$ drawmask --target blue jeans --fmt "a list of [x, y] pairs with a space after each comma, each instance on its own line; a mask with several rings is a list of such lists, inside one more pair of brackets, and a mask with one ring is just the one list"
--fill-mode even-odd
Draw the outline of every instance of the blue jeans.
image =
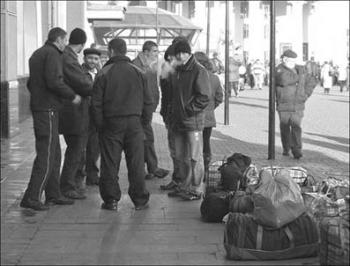
[[176, 158], [179, 163], [179, 174], [182, 179], [182, 187], [185, 189], [190, 189], [192, 185], [192, 188], [196, 190], [200, 189], [200, 186], [204, 175], [204, 171], [202, 153], [203, 153], [202, 146], [202, 131], [184, 131], [182, 132], [174, 132], [175, 142], [175, 150]]

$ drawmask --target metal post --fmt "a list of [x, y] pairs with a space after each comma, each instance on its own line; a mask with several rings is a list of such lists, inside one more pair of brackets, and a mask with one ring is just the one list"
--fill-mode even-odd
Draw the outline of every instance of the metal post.
[[210, 34], [210, 2], [209, 0], [205, 1], [207, 2], [207, 31], [206, 48], [206, 53], [208, 57], [209, 55], [209, 50]]
[[225, 125], [229, 125], [229, 41], [230, 43], [229, 36], [229, 1], [227, 0], [225, 1], [226, 5], [225, 10], [226, 8], [225, 28], [225, 93], [224, 112], [224, 123]]
[[270, 85], [269, 92], [269, 125], [268, 146], [268, 159], [275, 160], [275, 53], [275, 2], [272, 0], [270, 0], [270, 74], [269, 81]]
[[156, 42], [159, 47], [159, 39], [160, 41], [159, 34], [159, 26], [158, 22], [159, 24], [158, 19], [158, 0], [156, 2]]

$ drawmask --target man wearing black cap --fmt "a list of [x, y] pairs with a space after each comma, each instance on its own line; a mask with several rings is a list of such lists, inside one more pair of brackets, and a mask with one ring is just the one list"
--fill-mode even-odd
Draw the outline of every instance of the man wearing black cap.
[[305, 105], [306, 100], [310, 97], [317, 83], [315, 78], [312, 74], [307, 72], [305, 66], [296, 65], [295, 60], [297, 54], [291, 50], [287, 50], [281, 55], [282, 63], [276, 68], [276, 95], [277, 109], [280, 119], [280, 124], [281, 138], [284, 156], [289, 156], [290, 149], [295, 159], [298, 159], [302, 157], [302, 142], [301, 135], [302, 133], [301, 124], [304, 113]]
[[128, 193], [137, 210], [146, 208], [149, 198], [149, 193], [145, 186], [144, 151], [144, 134], [140, 118], [151, 120], [152, 114], [152, 107], [153, 102], [151, 93], [147, 86], [147, 80], [142, 71], [138, 67], [131, 63], [130, 59], [126, 56], [127, 49], [125, 40], [117, 38], [110, 41], [108, 45], [109, 60], [97, 75], [94, 84], [92, 100], [92, 114], [95, 124], [98, 129], [101, 153], [101, 174], [99, 184], [101, 196], [104, 202], [101, 207], [108, 210], [117, 210], [119, 201], [121, 197], [121, 192], [118, 180], [118, 175], [122, 151], [124, 151], [127, 165], [129, 185]]
[[[21, 207], [34, 209], [40, 211], [47, 210], [49, 205], [56, 204], [60, 205], [73, 204], [73, 201], [62, 196], [59, 186], [59, 179], [61, 160], [61, 151], [58, 130], [58, 112], [61, 107], [64, 99], [76, 105], [80, 103], [81, 97], [74, 92], [72, 88], [65, 83], [63, 78], [62, 59], [62, 52], [66, 46], [67, 34], [63, 29], [57, 27], [51, 29], [48, 34], [48, 39], [44, 46], [35, 51], [29, 59], [29, 67], [30, 73], [29, 80], [27, 85], [30, 92], [30, 108], [32, 112], [34, 126], [36, 152], [37, 154], [35, 159], [33, 165], [30, 181], [20, 204]], [[45, 189], [46, 206], [41, 201], [41, 197]]]
[[64, 78], [74, 91], [83, 97], [80, 106], [74, 106], [69, 102], [65, 102], [64, 106], [59, 114], [59, 132], [64, 135], [67, 146], [65, 154], [65, 158], [62, 170], [60, 187], [61, 187], [62, 194], [71, 199], [83, 199], [86, 197], [81, 190], [77, 188], [75, 177], [78, 170], [81, 159], [81, 155], [83, 150], [84, 135], [88, 127], [88, 96], [92, 94], [92, 80], [88, 78], [78, 60], [78, 54], [83, 50], [87, 38], [85, 33], [82, 29], [76, 28], [70, 33], [69, 44], [65, 49], [63, 55], [63, 64]]
[[181, 65], [177, 67], [176, 75], [173, 75], [171, 80], [172, 92], [171, 119], [170, 123], [175, 135], [175, 147], [176, 157], [180, 163], [179, 172], [182, 179], [181, 189], [176, 191], [174, 193], [178, 192], [183, 195], [183, 191], [185, 191], [185, 199], [200, 199], [202, 191], [201, 184], [204, 174], [202, 155], [202, 133], [204, 126], [204, 110], [209, 103], [210, 84], [208, 73], [204, 67], [197, 62], [191, 52], [191, 47], [187, 41], [181, 40], [174, 44], [174, 51], [177, 59]]
[[[83, 187], [82, 183], [85, 176], [86, 176], [86, 185], [98, 185], [99, 177], [99, 168], [97, 164], [98, 158], [100, 154], [100, 150], [98, 140], [98, 133], [91, 116], [91, 109], [89, 108], [89, 118], [88, 129], [84, 137], [84, 148], [81, 163], [78, 170], [76, 178], [78, 182], [78, 186]], [[84, 62], [82, 65], [84, 71], [88, 78], [93, 82], [99, 70], [101, 52], [94, 48], [88, 48], [83, 51], [84, 55]], [[89, 96], [89, 107], [91, 106], [91, 99]]]

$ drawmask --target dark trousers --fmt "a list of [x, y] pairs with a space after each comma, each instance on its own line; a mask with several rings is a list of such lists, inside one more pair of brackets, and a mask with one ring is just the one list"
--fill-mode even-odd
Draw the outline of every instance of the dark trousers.
[[61, 197], [59, 186], [59, 176], [61, 160], [61, 153], [58, 130], [58, 113], [54, 111], [43, 112], [32, 112], [33, 117], [36, 152], [36, 157], [34, 161], [31, 175], [29, 183], [24, 195], [24, 200], [28, 199], [40, 201], [44, 189], [46, 198], [46, 199], [57, 198]]
[[142, 123], [145, 136], [144, 145], [144, 154], [145, 162], [147, 166], [147, 169], [148, 173], [154, 173], [155, 171], [158, 167], [158, 161], [157, 156], [155, 151], [154, 140], [154, 135], [152, 125], [152, 119], [147, 123]]
[[80, 164], [77, 173], [76, 178], [77, 176], [78, 181], [83, 181], [82, 180], [86, 174], [86, 180], [93, 183], [99, 179], [99, 167], [97, 163], [98, 159], [100, 155], [100, 150], [97, 129], [90, 118], [88, 133], [84, 135], [83, 147]]
[[103, 129], [99, 134], [101, 154], [101, 175], [99, 184], [101, 197], [102, 197], [103, 201], [108, 202], [115, 200], [119, 201], [121, 197], [121, 192], [118, 180], [119, 179], [118, 175], [120, 164], [122, 151], [124, 151], [125, 155], [128, 172], [129, 187], [128, 192], [131, 199], [135, 205], [142, 205], [148, 202], [149, 198], [149, 193], [146, 189], [145, 185], [144, 154], [144, 135], [140, 117], [136, 116], [129, 116], [125, 117], [117, 117], [105, 119]]
[[76, 185], [76, 175], [80, 165], [82, 152], [84, 143], [84, 135], [70, 135], [64, 134], [64, 138], [67, 145], [64, 162], [61, 175], [60, 184], [61, 191], [64, 193], [72, 190], [76, 190], [77, 186]]
[[303, 116], [303, 111], [297, 111], [295, 112], [279, 112], [280, 120], [280, 128], [283, 151], [288, 153], [291, 148], [293, 154], [297, 154], [301, 153], [302, 147], [302, 141], [301, 137], [302, 133], [301, 124]]
[[212, 131], [212, 127], [205, 127], [203, 131], [203, 152], [204, 166], [205, 170], [208, 170], [209, 168], [209, 164], [211, 160], [211, 152], [210, 139]]
[[173, 129], [168, 125], [166, 125], [167, 131], [167, 135], [168, 145], [170, 153], [170, 156], [173, 162], [173, 169], [172, 180], [176, 182], [176, 183], [180, 183], [182, 181], [179, 172], [179, 163], [176, 157], [175, 144], [175, 134]]

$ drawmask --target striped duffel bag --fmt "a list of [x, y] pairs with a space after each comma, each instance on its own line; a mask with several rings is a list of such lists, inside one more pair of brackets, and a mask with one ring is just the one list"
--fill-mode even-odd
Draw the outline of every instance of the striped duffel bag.
[[229, 213], [229, 217], [225, 227], [224, 244], [226, 250], [227, 258], [233, 260], [280, 260], [296, 258], [311, 257], [317, 255], [319, 247], [319, 239], [317, 226], [313, 219], [307, 214], [302, 215], [292, 222], [278, 229], [272, 229], [264, 227], [256, 223], [250, 214], [234, 213]]

